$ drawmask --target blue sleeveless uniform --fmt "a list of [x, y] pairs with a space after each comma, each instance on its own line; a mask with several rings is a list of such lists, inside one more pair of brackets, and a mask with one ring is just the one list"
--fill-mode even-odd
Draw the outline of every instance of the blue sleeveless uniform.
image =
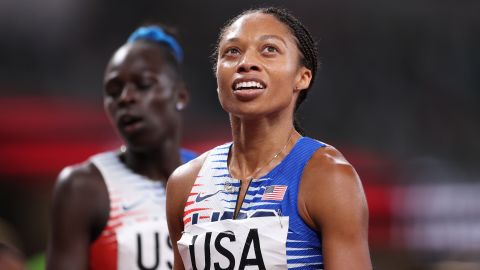
[[[186, 269], [242, 269], [248, 266], [255, 266], [259, 269], [323, 269], [321, 237], [305, 223], [298, 213], [298, 189], [305, 166], [315, 152], [325, 144], [307, 137], [301, 137], [290, 152], [278, 165], [265, 175], [252, 181], [236, 219], [233, 216], [240, 189], [240, 181], [231, 177], [227, 168], [227, 160], [231, 143], [217, 147], [210, 151], [194, 184], [185, 206], [184, 217], [185, 230], [178, 244]], [[241, 242], [246, 240], [247, 244]]]

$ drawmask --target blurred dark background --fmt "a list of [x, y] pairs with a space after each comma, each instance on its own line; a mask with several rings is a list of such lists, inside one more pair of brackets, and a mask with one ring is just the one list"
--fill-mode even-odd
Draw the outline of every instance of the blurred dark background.
[[228, 118], [218, 103], [210, 58], [219, 30], [227, 20], [246, 8], [271, 5], [289, 8], [312, 32], [318, 41], [321, 66], [317, 79], [302, 110], [300, 119], [308, 135], [334, 145], [355, 165], [364, 183], [370, 209], [370, 241], [375, 269], [480, 269], [480, 172], [478, 155], [480, 146], [480, 2], [475, 0], [327, 1], [193, 1], [179, 0], [170, 2], [146, 0], [129, 1], [59, 0], [27, 1], [2, 0], [0, 7], [0, 240], [12, 243], [30, 257], [43, 252], [46, 240], [51, 189], [57, 175], [63, 166], [83, 161], [93, 153], [117, 147], [120, 143], [103, 113], [102, 102], [102, 82], [105, 65], [112, 54], [136, 27], [145, 22], [157, 21], [177, 26], [185, 52], [184, 72], [192, 97], [184, 121], [184, 145], [200, 152], [230, 139]]

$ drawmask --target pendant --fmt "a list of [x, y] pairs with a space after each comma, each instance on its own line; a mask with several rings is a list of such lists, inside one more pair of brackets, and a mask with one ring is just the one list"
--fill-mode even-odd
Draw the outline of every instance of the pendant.
[[224, 190], [228, 192], [233, 192], [233, 185], [228, 181], [226, 181], [224, 185]]

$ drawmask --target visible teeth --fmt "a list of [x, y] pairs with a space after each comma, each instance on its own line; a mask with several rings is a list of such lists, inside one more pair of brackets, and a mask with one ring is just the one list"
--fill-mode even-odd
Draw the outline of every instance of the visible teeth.
[[250, 81], [246, 82], [240, 82], [235, 85], [235, 89], [246, 88], [251, 88], [255, 87], [256, 88], [263, 89], [264, 87], [258, 82], [253, 81]]

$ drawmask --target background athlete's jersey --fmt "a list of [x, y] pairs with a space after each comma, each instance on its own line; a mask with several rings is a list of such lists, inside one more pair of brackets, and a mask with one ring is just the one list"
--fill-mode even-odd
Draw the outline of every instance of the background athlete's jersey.
[[[132, 171], [121, 162], [117, 152], [107, 152], [92, 156], [91, 161], [100, 171], [108, 189], [110, 204], [110, 210], [108, 222], [101, 234], [91, 245], [89, 258], [89, 268], [94, 270], [141, 269], [171, 269], [173, 265], [173, 253], [166, 220], [166, 196], [165, 189], [162, 183], [158, 181], [153, 181]], [[192, 159], [195, 155], [190, 152], [181, 150], [182, 162]]]
[[[323, 269], [323, 260], [321, 248], [321, 237], [304, 222], [298, 213], [297, 200], [299, 184], [305, 166], [315, 151], [325, 145], [310, 138], [304, 137], [298, 140], [284, 160], [266, 175], [251, 182], [244, 201], [236, 220], [232, 220], [239, 191], [240, 180], [232, 179], [227, 168], [227, 160], [231, 143], [217, 147], [210, 151], [188, 197], [184, 212], [185, 231], [179, 243], [179, 248], [186, 268], [201, 269], [206, 266], [237, 269], [247, 265], [255, 265], [262, 269]], [[246, 239], [248, 245], [237, 244], [241, 239]], [[282, 241], [282, 229], [285, 229], [286, 239]], [[284, 264], [278, 254], [282, 253]], [[271, 235], [275, 229], [277, 235]], [[248, 233], [248, 237], [239, 235]], [[223, 223], [220, 228], [216, 223]], [[249, 227], [244, 230], [239, 228]]]

